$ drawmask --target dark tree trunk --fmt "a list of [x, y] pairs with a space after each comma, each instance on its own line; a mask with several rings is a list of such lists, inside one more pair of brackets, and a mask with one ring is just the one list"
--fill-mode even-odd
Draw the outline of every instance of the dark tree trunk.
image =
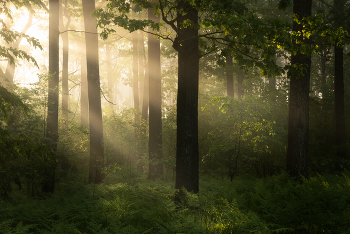
[[327, 56], [326, 50], [322, 50], [320, 55], [321, 69], [321, 85], [322, 99], [324, 99], [329, 95], [325, 95], [328, 93], [326, 81], [326, 68]]
[[96, 26], [96, 20], [91, 16], [93, 11], [95, 10], [95, 0], [83, 0], [83, 7], [85, 30], [86, 46], [87, 68], [88, 95], [89, 105], [89, 116], [90, 138], [89, 182], [98, 183], [102, 182], [101, 170], [103, 166], [104, 162], [103, 133], [101, 104], [100, 87], [99, 71], [98, 48], [98, 36]]
[[[291, 177], [295, 178], [297, 182], [302, 182], [302, 177], [308, 177], [308, 155], [309, 133], [309, 100], [310, 78], [311, 55], [309, 55], [302, 53], [298, 50], [296, 54], [291, 56], [291, 67], [295, 66], [298, 67], [290, 71], [290, 84], [289, 107], [288, 132], [287, 166], [286, 167], [287, 171]], [[301, 18], [311, 16], [311, 12], [312, 0], [293, 0], [293, 12], [301, 21], [301, 25], [294, 20], [292, 28], [293, 32], [300, 32], [303, 30], [303, 26], [306, 22]], [[303, 37], [302, 33], [298, 39], [307, 45], [310, 41]], [[297, 44], [294, 38], [293, 43], [296, 49], [300, 49], [300, 44]]]
[[182, 0], [178, 2], [178, 8], [183, 10], [185, 15], [179, 15], [177, 20], [178, 34], [173, 46], [178, 52], [178, 85], [177, 108], [177, 137], [176, 160], [176, 178], [175, 187], [178, 191], [175, 196], [175, 201], [182, 202], [183, 196], [182, 188], [195, 193], [199, 193], [199, 162], [198, 139], [198, 96], [199, 74], [199, 61], [198, 38], [198, 30], [194, 27], [183, 27], [184, 22], [189, 20], [195, 24], [198, 24], [198, 11], [186, 1]]
[[[52, 140], [53, 147], [55, 151], [57, 150], [58, 132], [58, 110], [59, 94], [58, 90], [59, 86], [59, 0], [50, 0], [49, 3], [50, 13], [51, 11], [49, 22], [49, 69], [50, 75], [48, 87], [48, 110], [47, 121], [46, 136]], [[45, 169], [45, 178], [42, 187], [42, 191], [51, 193], [54, 192], [55, 172], [56, 163], [51, 160], [51, 162], [48, 158], [44, 158], [44, 161], [51, 167]]]
[[138, 85], [139, 81], [138, 76], [139, 69], [138, 62], [139, 44], [139, 40], [138, 33], [139, 32], [135, 31], [133, 32], [132, 33], [133, 53], [133, 87], [134, 107], [135, 114], [134, 118], [134, 122], [138, 124], [140, 123], [140, 117], [138, 112], [139, 110], [139, 90]]
[[227, 94], [228, 96], [233, 98], [234, 96], [234, 87], [233, 72], [233, 68], [232, 57], [230, 54], [226, 56], [226, 70], [227, 88]]
[[[149, 168], [149, 173], [148, 178], [151, 179], [160, 178], [163, 174], [163, 165], [160, 161], [162, 158], [162, 119], [161, 104], [162, 100], [161, 93], [161, 77], [160, 54], [160, 42], [157, 38], [150, 34], [148, 34], [148, 64], [149, 86], [149, 161], [150, 159]], [[154, 9], [148, 9], [148, 19], [156, 22], [160, 22], [160, 16], [156, 17], [154, 14]], [[151, 32], [155, 33], [154, 31]]]
[[[344, 111], [344, 84], [343, 51], [343, 46], [338, 44], [337, 40], [334, 49], [335, 56], [334, 67], [335, 70], [334, 77], [335, 113], [336, 129], [336, 148], [337, 146], [336, 154], [337, 158], [336, 169], [339, 171], [343, 171], [344, 169], [348, 169], [346, 142], [345, 114]], [[335, 20], [336, 27], [340, 27], [344, 24], [343, 20], [345, 1], [343, 0], [334, 0], [334, 5], [336, 12], [336, 22]]]
[[336, 152], [337, 158], [337, 163], [336, 168], [339, 172], [347, 168], [347, 164], [345, 160], [347, 160], [346, 139], [345, 117], [344, 108], [344, 83], [343, 60], [343, 47], [339, 47], [335, 46], [335, 67], [334, 65], [335, 70], [334, 83], [335, 105], [335, 110], [336, 132], [336, 146], [337, 148]]

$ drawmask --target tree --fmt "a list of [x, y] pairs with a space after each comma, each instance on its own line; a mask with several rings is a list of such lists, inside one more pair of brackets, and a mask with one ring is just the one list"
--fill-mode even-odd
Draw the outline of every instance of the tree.
[[[81, 91], [80, 96], [81, 116], [81, 126], [85, 128], [86, 127], [87, 127], [89, 122], [88, 117], [88, 95], [87, 76], [87, 71], [86, 46], [86, 39], [85, 42], [82, 42], [82, 46], [81, 51], [82, 49], [81, 60]], [[84, 20], [82, 20], [82, 24], [84, 28]]]
[[[52, 140], [53, 147], [55, 151], [57, 150], [58, 134], [58, 119], [59, 85], [59, 0], [49, 0], [50, 13], [51, 12], [49, 23], [49, 71], [48, 98], [48, 108], [47, 121], [46, 136]], [[51, 168], [46, 169], [46, 177], [43, 183], [42, 190], [45, 192], [54, 192], [55, 171], [55, 167], [54, 162], [50, 162], [48, 158], [43, 159], [50, 164], [53, 164]]]
[[139, 80], [139, 68], [138, 64], [139, 60], [138, 58], [139, 48], [139, 38], [137, 30], [136, 32], [135, 30], [132, 34], [133, 55], [133, 65], [132, 63], [133, 71], [133, 87], [134, 107], [135, 114], [134, 117], [134, 121], [137, 125], [138, 124], [140, 123], [139, 109], [139, 84], [138, 86]]
[[[188, 191], [198, 193], [199, 189], [199, 163], [198, 140], [198, 99], [199, 63], [198, 30], [196, 27], [198, 24], [198, 10], [187, 1], [179, 0], [177, 7], [177, 36], [174, 42], [173, 46], [178, 52], [178, 87], [177, 110], [177, 129], [176, 162], [176, 177], [175, 188], [180, 191], [176, 196], [175, 200], [180, 201], [183, 195], [181, 190], [184, 188]], [[190, 27], [186, 26], [187, 22], [193, 23]]]
[[[199, 163], [198, 140], [198, 102], [199, 58], [208, 54], [222, 50], [222, 46], [229, 48], [233, 57], [248, 66], [257, 66], [263, 68], [265, 73], [276, 73], [282, 71], [275, 63], [271, 63], [271, 59], [275, 52], [274, 48], [267, 43], [275, 39], [277, 35], [285, 38], [285, 34], [290, 29], [275, 21], [265, 24], [257, 17], [250, 13], [243, 3], [228, 1], [188, 1], [184, 0], [170, 1], [160, 0], [156, 3], [143, 0], [137, 0], [131, 1], [119, 0], [107, 3], [107, 8], [94, 13], [99, 19], [99, 27], [103, 28], [102, 37], [106, 39], [110, 33], [115, 32], [110, 26], [116, 25], [121, 26], [131, 32], [150, 26], [158, 31], [162, 24], [148, 20], [141, 20], [129, 19], [128, 14], [132, 5], [139, 5], [143, 8], [155, 8], [161, 15], [162, 19], [174, 32], [157, 33], [156, 35], [164, 39], [170, 39], [173, 43], [173, 48], [178, 51], [178, 77], [177, 122], [176, 171], [176, 182], [175, 186], [177, 190], [176, 200], [180, 201], [183, 197], [183, 188], [198, 194]], [[199, 22], [198, 12], [203, 12], [202, 17]], [[115, 8], [117, 8], [120, 14], [116, 13]], [[201, 28], [201, 35], [198, 34]]]
[[311, 12], [312, 0], [293, 0], [293, 14], [297, 17], [293, 21], [292, 29], [293, 33], [293, 36], [292, 40], [295, 51], [291, 56], [291, 68], [289, 72], [290, 78], [290, 92], [288, 100], [289, 104], [288, 131], [288, 138], [287, 161], [286, 169], [290, 176], [295, 178], [297, 182], [302, 182], [302, 177], [309, 177], [308, 166], [309, 122], [309, 99], [310, 77], [311, 56], [309, 51], [305, 54], [305, 46], [310, 43], [310, 38], [303, 32], [307, 26], [307, 17], [311, 16]]
[[227, 89], [227, 95], [231, 97], [234, 97], [234, 87], [233, 72], [233, 68], [232, 57], [230, 54], [226, 56], [226, 71]]
[[[163, 165], [160, 161], [162, 158], [162, 117], [161, 104], [162, 100], [161, 83], [161, 75], [160, 52], [160, 40], [156, 38], [153, 34], [156, 34], [157, 32], [153, 30], [149, 30], [152, 34], [148, 34], [148, 66], [149, 96], [149, 162], [149, 173], [148, 178], [153, 179], [160, 178], [163, 174]], [[148, 8], [148, 19], [159, 24], [160, 20], [160, 16], [155, 16], [155, 8]]]
[[[66, 131], [68, 126], [69, 103], [69, 97], [68, 76], [69, 48], [68, 31], [70, 23], [71, 18], [67, 11], [68, 5], [68, 0], [65, 0], [65, 6], [63, 11], [62, 8], [63, 2], [64, 1], [60, 0], [59, 5], [59, 28], [63, 44], [63, 55], [62, 78], [62, 107], [63, 117], [66, 122], [65, 123]], [[67, 156], [63, 154], [62, 158], [61, 167], [62, 170], [67, 171], [69, 168], [69, 160]], [[65, 15], [68, 20], [68, 22], [64, 26], [63, 15]]]
[[[348, 167], [346, 164], [347, 157], [346, 142], [346, 136], [344, 99], [344, 72], [343, 65], [344, 67], [343, 56], [343, 47], [342, 42], [336, 39], [334, 47], [334, 93], [335, 97], [334, 101], [335, 107], [336, 136], [336, 152], [337, 160], [336, 170], [341, 171]], [[334, 0], [335, 18], [335, 27], [341, 27], [343, 23], [342, 20], [344, 14], [345, 0]]]
[[93, 183], [98, 183], [102, 182], [102, 177], [101, 170], [103, 166], [104, 160], [103, 135], [102, 115], [100, 89], [99, 69], [98, 50], [98, 37], [95, 18], [91, 16], [95, 9], [95, 0], [83, 0], [83, 9], [85, 30], [86, 46], [87, 70], [88, 95], [89, 107], [89, 117], [90, 139], [90, 148], [89, 171], [89, 181]]
[[[69, 97], [68, 78], [68, 62], [69, 48], [68, 31], [71, 19], [67, 12], [68, 4], [68, 0], [65, 0], [65, 6], [63, 11], [62, 7], [64, 1], [60, 0], [59, 11], [60, 9], [60, 28], [61, 36], [63, 44], [63, 57], [62, 78], [62, 110], [65, 121], [68, 121], [69, 105]], [[68, 20], [68, 21], [65, 26], [63, 20], [63, 14]], [[67, 168], [68, 164], [66, 163], [65, 163]]]

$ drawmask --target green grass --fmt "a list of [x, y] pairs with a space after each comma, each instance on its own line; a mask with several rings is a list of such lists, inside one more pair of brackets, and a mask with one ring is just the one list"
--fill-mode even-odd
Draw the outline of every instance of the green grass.
[[173, 182], [155, 181], [149, 181], [140, 178], [129, 183], [113, 182], [112, 175], [107, 185], [87, 185], [80, 182], [61, 184], [55, 194], [44, 199], [33, 198], [15, 191], [12, 195], [14, 202], [10, 203], [1, 201], [0, 206], [0, 233], [153, 233], [281, 233], [350, 233], [350, 179], [345, 176], [318, 176], [312, 178], [301, 185], [295, 184], [284, 174], [265, 179], [245, 178], [235, 178], [233, 183], [225, 179], [202, 178], [200, 182], [200, 191], [199, 196], [189, 193], [189, 205], [185, 207], [176, 207], [173, 201], [174, 189]]

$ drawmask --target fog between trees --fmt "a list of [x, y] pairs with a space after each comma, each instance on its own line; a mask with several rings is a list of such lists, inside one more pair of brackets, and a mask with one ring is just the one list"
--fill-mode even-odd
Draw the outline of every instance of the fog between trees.
[[2, 123], [2, 139], [0, 167], [5, 178], [1, 185], [3, 198], [10, 200], [11, 185], [15, 183], [27, 188], [30, 193], [38, 195], [54, 192], [59, 182], [72, 178], [81, 178], [89, 183], [99, 184], [118, 174], [124, 178], [146, 178], [150, 180], [172, 180], [176, 190], [174, 199], [177, 204], [188, 204], [187, 191], [196, 194], [200, 191], [199, 180], [201, 176], [228, 178], [232, 181], [238, 176], [250, 176], [264, 178], [286, 172], [297, 184], [319, 173], [341, 174], [347, 171], [349, 166], [348, 149], [349, 89], [348, 2], [340, 0], [328, 1], [196, 1], [93, 1], [50, 0], [46, 2], [25, 1], [21, 2], [1, 2], [1, 50], [0, 73], [2, 86], [0, 107]]

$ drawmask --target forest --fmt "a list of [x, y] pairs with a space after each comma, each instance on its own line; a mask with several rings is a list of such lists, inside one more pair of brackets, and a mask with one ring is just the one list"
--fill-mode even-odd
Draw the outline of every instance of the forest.
[[0, 233], [118, 233], [213, 233], [331, 233], [337, 234], [350, 233], [350, 60], [350, 2], [345, 0], [50, 0], [0, 0]]

